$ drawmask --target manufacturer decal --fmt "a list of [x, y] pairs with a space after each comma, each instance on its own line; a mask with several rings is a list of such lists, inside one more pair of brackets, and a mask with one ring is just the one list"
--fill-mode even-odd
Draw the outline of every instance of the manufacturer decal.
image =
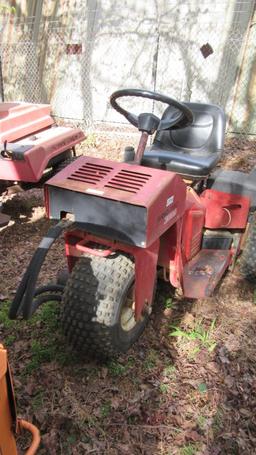
[[166, 206], [167, 207], [172, 204], [173, 204], [174, 200], [174, 195], [171, 196], [167, 199]]
[[84, 192], [97, 195], [103, 195], [104, 193], [104, 191], [98, 190], [93, 188], [89, 188]]

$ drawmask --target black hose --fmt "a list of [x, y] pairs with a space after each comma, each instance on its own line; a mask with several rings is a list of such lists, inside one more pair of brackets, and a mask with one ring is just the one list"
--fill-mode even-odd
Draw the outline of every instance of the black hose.
[[[43, 238], [34, 254], [26, 271], [21, 281], [9, 311], [9, 319], [16, 319], [18, 315], [22, 315], [24, 319], [29, 319], [32, 315], [36, 308], [33, 305], [33, 300], [35, 296], [41, 294], [40, 288], [36, 291], [35, 287], [37, 279], [46, 256], [52, 245], [60, 235], [63, 230], [71, 226], [73, 222], [66, 220], [62, 220], [56, 225], [50, 228], [45, 237]], [[51, 291], [54, 289], [49, 286], [43, 292]]]
[[40, 306], [44, 303], [53, 301], [60, 302], [62, 299], [62, 295], [60, 294], [47, 294], [43, 295], [40, 295], [38, 298], [33, 300], [32, 305], [32, 309], [31, 313], [33, 314], [38, 308]]
[[36, 288], [34, 295], [35, 296], [41, 295], [42, 294], [46, 292], [63, 292], [65, 286], [64, 285], [56, 284], [49, 284]]

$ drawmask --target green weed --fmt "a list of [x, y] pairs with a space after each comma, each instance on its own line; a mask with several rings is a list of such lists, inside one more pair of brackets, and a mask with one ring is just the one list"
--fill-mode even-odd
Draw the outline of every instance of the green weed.
[[197, 419], [197, 423], [198, 425], [201, 430], [204, 430], [206, 425], [207, 421], [206, 417], [202, 415], [199, 415]]
[[44, 395], [42, 391], [39, 391], [32, 399], [32, 406], [34, 411], [35, 411], [43, 407]]
[[205, 383], [201, 383], [198, 385], [198, 389], [200, 393], [204, 393], [207, 392], [207, 385]]
[[100, 409], [101, 415], [101, 417], [105, 418], [108, 417], [111, 411], [111, 403], [108, 401], [102, 405]]
[[179, 328], [180, 327], [172, 326], [172, 330], [169, 334], [170, 336], [175, 337], [179, 337], [184, 338], [191, 341], [196, 341], [197, 345], [193, 351], [194, 355], [198, 352], [203, 348], [207, 348], [208, 352], [213, 352], [216, 346], [216, 343], [212, 337], [212, 333], [215, 327], [216, 320], [214, 319], [211, 324], [209, 329], [207, 331], [202, 325], [202, 321], [199, 321], [196, 325], [194, 329], [186, 331]]
[[173, 309], [174, 306], [172, 298], [170, 297], [171, 298], [167, 298], [165, 301], [164, 305], [165, 309]]
[[163, 394], [167, 394], [169, 390], [169, 388], [168, 384], [162, 383], [160, 383], [159, 388], [160, 392]]
[[38, 320], [42, 321], [45, 324], [46, 330], [51, 333], [52, 331], [58, 327], [58, 320], [57, 315], [58, 317], [59, 310], [55, 303], [54, 302], [50, 302], [41, 307], [41, 311], [40, 313], [36, 313], [35, 317], [37, 322]]
[[114, 360], [110, 361], [107, 366], [109, 371], [112, 376], [120, 376], [124, 374], [131, 368], [134, 366], [135, 361], [133, 357], [129, 357], [125, 365], [122, 364]]
[[212, 427], [214, 432], [216, 432], [220, 431], [223, 425], [223, 414], [221, 410], [219, 409], [218, 409], [213, 419], [213, 422]]
[[0, 324], [3, 324], [6, 329], [9, 329], [15, 327], [16, 323], [16, 321], [14, 320], [10, 320], [8, 314], [10, 306], [10, 301], [2, 301], [0, 305]]
[[199, 449], [198, 444], [195, 444], [191, 443], [181, 448], [181, 449], [180, 455], [195, 455], [197, 454]]
[[144, 360], [143, 365], [144, 370], [149, 370], [153, 369], [156, 365], [158, 357], [157, 353], [153, 350], [150, 350], [147, 355], [146, 359]]
[[176, 367], [174, 365], [170, 365], [166, 367], [165, 367], [163, 371], [163, 376], [170, 378], [175, 378], [176, 374]]
[[41, 364], [46, 363], [52, 361], [55, 357], [56, 349], [54, 346], [42, 345], [39, 341], [35, 340], [33, 340], [31, 344], [31, 349], [32, 357], [28, 364], [26, 365], [25, 369], [25, 373], [29, 374], [36, 370], [40, 367]]
[[4, 345], [7, 347], [9, 347], [15, 342], [16, 338], [14, 335], [8, 335], [10, 336], [6, 336], [4, 339]]
[[123, 375], [126, 371], [127, 370], [125, 365], [123, 365], [113, 360], [108, 365], [108, 369], [111, 375], [114, 376], [119, 376]]

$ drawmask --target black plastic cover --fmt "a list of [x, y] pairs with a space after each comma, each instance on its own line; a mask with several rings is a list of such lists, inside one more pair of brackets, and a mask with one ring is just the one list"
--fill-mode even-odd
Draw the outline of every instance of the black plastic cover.
[[160, 120], [158, 117], [151, 113], [143, 113], [138, 116], [138, 127], [139, 131], [146, 132], [151, 135], [152, 134], [157, 130]]
[[75, 223], [82, 224], [84, 229], [88, 232], [95, 235], [100, 235], [107, 237], [132, 245], [140, 246], [145, 245], [147, 236], [147, 211], [145, 207], [133, 205], [118, 201], [103, 198], [96, 196], [71, 191], [49, 186], [48, 188], [50, 203], [50, 219], [60, 219], [62, 214], [63, 206], [63, 201], [65, 201], [65, 211], [74, 215]]

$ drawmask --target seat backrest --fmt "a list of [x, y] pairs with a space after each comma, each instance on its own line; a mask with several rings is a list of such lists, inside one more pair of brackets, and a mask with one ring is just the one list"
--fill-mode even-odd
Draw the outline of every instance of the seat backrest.
[[[216, 105], [196, 103], [183, 103], [191, 109], [194, 115], [194, 122], [189, 126], [184, 128], [162, 131], [157, 133], [154, 140], [154, 144], [161, 148], [168, 149], [181, 149], [188, 153], [203, 155], [207, 154], [218, 153], [223, 150], [225, 135], [226, 118], [223, 109]], [[163, 114], [163, 118], [167, 118], [171, 108], [168, 106]]]

